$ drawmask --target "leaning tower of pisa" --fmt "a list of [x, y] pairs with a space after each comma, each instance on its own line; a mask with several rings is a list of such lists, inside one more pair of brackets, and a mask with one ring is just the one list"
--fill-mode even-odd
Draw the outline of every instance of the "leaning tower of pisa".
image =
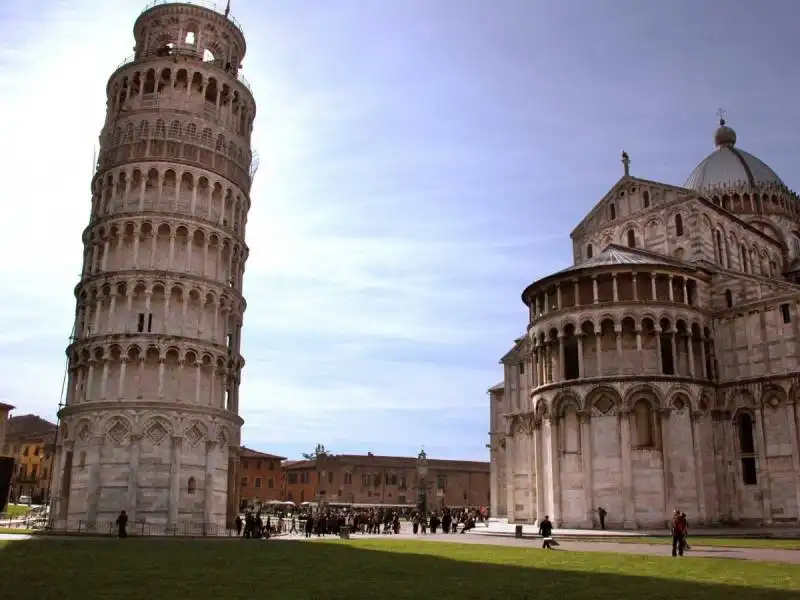
[[244, 361], [239, 351], [244, 303], [242, 281], [248, 250], [244, 240], [250, 188], [257, 161], [249, 147], [256, 106], [251, 90], [239, 72], [245, 49], [244, 32], [228, 12], [189, 2], [156, 2], [147, 7], [134, 23], [135, 52], [112, 73], [107, 84], [107, 115], [101, 134], [97, 170], [92, 181], [91, 216], [83, 235], [84, 253], [81, 278], [75, 289], [77, 303], [73, 339], [67, 350], [69, 362], [68, 383], [57, 442], [56, 469], [51, 487], [56, 523], [103, 527], [125, 509], [131, 524], [143, 523], [173, 527], [224, 526], [237, 509], [236, 461], [240, 438], [239, 385]]

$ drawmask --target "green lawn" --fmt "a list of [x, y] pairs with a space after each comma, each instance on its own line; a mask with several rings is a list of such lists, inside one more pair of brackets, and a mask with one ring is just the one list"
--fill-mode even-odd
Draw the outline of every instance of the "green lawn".
[[[793, 550], [800, 550], [800, 539], [752, 538], [737, 538], [703, 537], [698, 536], [687, 539], [691, 546], [699, 547], [703, 546], [716, 547], [742, 548]], [[668, 543], [669, 538], [663, 537], [616, 537], [612, 539], [601, 539], [596, 537], [586, 541], [606, 542], [610, 541], [624, 543], [651, 544], [663, 544]]]
[[171, 600], [269, 599], [316, 600], [411, 599], [464, 600], [556, 598], [622, 600], [626, 598], [709, 600], [796, 599], [800, 583], [800, 566], [722, 559], [654, 557], [614, 554], [586, 553], [468, 544], [388, 540], [338, 540], [303, 542], [242, 540], [98, 539], [38, 539], [0, 542], [0, 598], [13, 598], [23, 589], [26, 597], [42, 600], [146, 599]]
[[22, 505], [8, 504], [4, 512], [7, 517], [11, 518], [15, 518], [24, 517], [31, 509], [26, 505]]

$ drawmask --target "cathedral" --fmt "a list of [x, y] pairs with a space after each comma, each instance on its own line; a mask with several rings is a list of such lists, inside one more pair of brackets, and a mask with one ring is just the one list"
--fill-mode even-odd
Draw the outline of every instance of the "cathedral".
[[623, 152], [624, 175], [572, 231], [573, 265], [530, 284], [521, 294], [528, 311], [527, 331], [501, 359], [504, 381], [490, 389], [491, 512], [516, 523], [535, 523], [547, 515], [560, 528], [592, 528], [599, 525], [598, 511], [603, 508], [609, 528], [661, 528], [676, 508], [686, 513], [690, 523], [760, 525], [800, 522], [800, 391], [798, 373], [800, 354], [800, 199], [767, 164], [737, 146], [736, 132], [722, 119], [713, 139], [717, 148], [696, 167], [681, 187], [630, 176], [630, 158]]

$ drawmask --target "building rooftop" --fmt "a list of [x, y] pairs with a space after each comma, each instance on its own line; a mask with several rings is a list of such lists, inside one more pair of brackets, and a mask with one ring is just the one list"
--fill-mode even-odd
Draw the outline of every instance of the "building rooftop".
[[57, 428], [56, 424], [48, 421], [36, 415], [30, 414], [26, 415], [14, 416], [8, 419], [8, 425], [7, 436], [20, 436], [31, 437], [31, 436], [52, 434]]
[[598, 254], [592, 258], [562, 270], [557, 273], [564, 273], [576, 270], [604, 266], [620, 265], [643, 264], [651, 264], [669, 266], [676, 266], [681, 264], [680, 262], [648, 252], [637, 249], [628, 248], [614, 244], [611, 244]]
[[282, 461], [286, 459], [286, 457], [274, 454], [266, 453], [258, 451], [242, 446], [240, 449], [240, 458], [256, 458], [276, 460], [280, 460]]

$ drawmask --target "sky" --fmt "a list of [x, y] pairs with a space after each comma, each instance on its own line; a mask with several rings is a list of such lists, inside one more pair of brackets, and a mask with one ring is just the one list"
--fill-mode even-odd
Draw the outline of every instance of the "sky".
[[[621, 176], [620, 150], [630, 153], [632, 175], [679, 185], [712, 149], [718, 108], [724, 107], [740, 146], [768, 163], [790, 187], [797, 188], [800, 46], [796, 31], [800, 7], [794, 0], [674, 0], [668, 3], [638, 0], [232, 0], [232, 15], [241, 23], [248, 42], [243, 71], [259, 103], [252, 143], [262, 159], [251, 193], [244, 292], [247, 299], [242, 348], [246, 361], [239, 401], [246, 446], [296, 459], [320, 442], [334, 453], [416, 454], [422, 445], [430, 457], [488, 460], [488, 388], [503, 379], [498, 361], [527, 326], [520, 293], [532, 281], [571, 264], [570, 231]], [[0, 113], [4, 118], [0, 159], [3, 187], [0, 277], [0, 401], [54, 420], [61, 392], [82, 254], [81, 234], [88, 221], [93, 154], [104, 118], [106, 78], [133, 52], [132, 24], [146, 3], [126, 0], [5, 0], [0, 5]]]

